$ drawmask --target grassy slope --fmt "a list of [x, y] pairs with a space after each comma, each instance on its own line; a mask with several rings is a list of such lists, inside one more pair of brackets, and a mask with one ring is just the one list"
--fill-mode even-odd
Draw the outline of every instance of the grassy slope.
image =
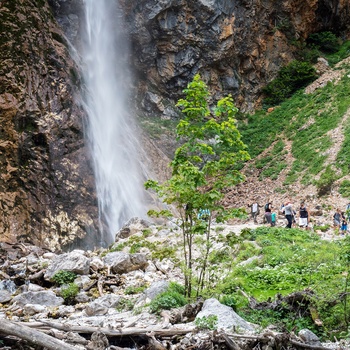
[[[248, 146], [252, 158], [256, 158], [255, 166], [262, 169], [261, 177], [269, 177], [275, 180], [281, 171], [287, 166], [284, 149], [286, 142], [291, 142], [294, 161], [289, 169], [284, 185], [288, 186], [298, 179], [306, 186], [312, 183], [316, 175], [320, 175], [326, 167], [328, 157], [327, 150], [332, 147], [333, 141], [330, 134], [343, 120], [345, 114], [350, 106], [350, 64], [343, 64], [340, 68], [344, 69], [344, 75], [339, 83], [329, 83], [323, 88], [317, 89], [313, 94], [305, 94], [302, 90], [276, 108], [270, 113], [260, 111], [248, 116], [248, 123], [243, 123], [239, 126], [244, 141]], [[336, 163], [331, 166], [339, 178], [349, 174], [350, 154], [350, 121], [347, 117], [343, 125], [344, 142], [336, 158]], [[264, 157], [258, 156], [269, 147], [269, 151], [264, 153]]]

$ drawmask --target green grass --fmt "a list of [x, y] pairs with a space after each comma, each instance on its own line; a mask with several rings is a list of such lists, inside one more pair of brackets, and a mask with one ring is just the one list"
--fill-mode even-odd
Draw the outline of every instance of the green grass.
[[[283, 139], [288, 140], [292, 143], [292, 154], [295, 159], [287, 175], [286, 184], [290, 184], [299, 179], [306, 183], [310, 183], [309, 174], [317, 175], [323, 171], [327, 156], [326, 152], [332, 145], [332, 140], [327, 133], [339, 125], [345, 113], [350, 106], [350, 79], [346, 76], [350, 74], [350, 67], [345, 67], [347, 73], [338, 84], [329, 83], [323, 88], [317, 90], [313, 93], [307, 95], [301, 90], [277, 107], [270, 113], [261, 110], [251, 115], [247, 115], [247, 123], [240, 122], [239, 127], [243, 140], [248, 145], [248, 151], [253, 159], [256, 158], [255, 167], [263, 170], [261, 178], [268, 177], [275, 179], [285, 167], [283, 150], [285, 145]], [[337, 157], [336, 166], [341, 169], [343, 176], [349, 173], [350, 155], [350, 119], [345, 126], [345, 140]], [[272, 150], [262, 158], [257, 158], [262, 152], [272, 146]], [[300, 172], [304, 172], [301, 179]]]
[[[318, 235], [309, 231], [294, 229], [260, 227], [254, 230], [247, 230], [241, 234], [247, 239], [256, 241], [256, 245], [245, 242], [241, 244], [241, 248], [236, 249], [236, 258], [232, 260], [231, 272], [220, 281], [216, 281], [214, 286], [210, 287], [211, 293], [218, 295], [223, 299], [228, 297], [234, 301], [238, 312], [251, 321], [261, 320], [260, 324], [272, 322], [288, 329], [303, 327], [308, 324], [320, 335], [326, 335], [329, 329], [345, 330], [346, 326], [345, 317], [350, 317], [350, 313], [342, 303], [331, 304], [330, 300], [337, 300], [341, 294], [347, 291], [346, 278], [343, 271], [349, 271], [350, 265], [343, 259], [350, 247], [350, 238], [339, 241], [329, 241], [321, 240]], [[255, 298], [259, 303], [274, 298], [278, 292], [283, 296], [296, 291], [301, 291], [306, 289], [311, 290], [313, 296], [310, 303], [316, 310], [324, 324], [324, 328], [316, 330], [309, 311], [303, 315], [293, 315], [292, 310], [266, 311], [265, 317], [257, 310], [251, 310], [247, 308], [248, 300], [242, 297], [241, 289], [245, 294]], [[236, 263], [254, 256], [260, 257], [249, 264], [240, 266]]]

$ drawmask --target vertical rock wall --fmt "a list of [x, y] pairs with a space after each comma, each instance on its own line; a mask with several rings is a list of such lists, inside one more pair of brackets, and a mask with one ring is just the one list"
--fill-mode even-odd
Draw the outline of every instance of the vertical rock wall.
[[138, 79], [139, 98], [143, 109], [151, 115], [154, 107], [167, 116], [166, 100], [172, 101], [178, 99], [182, 91], [195, 74], [199, 71], [214, 93], [218, 95], [231, 93], [242, 110], [251, 110], [259, 105], [261, 97], [261, 87], [273, 78], [281, 67], [293, 59], [298, 48], [297, 42], [304, 39], [311, 33], [322, 30], [331, 30], [342, 36], [349, 35], [350, 25], [350, 2], [343, 0], [242, 0], [237, 1], [227, 0], [204, 0], [196, 1], [174, 0], [147, 0], [129, 1], [123, 0], [134, 53], [133, 60]]
[[[79, 104], [80, 74], [69, 54], [68, 45], [63, 34], [78, 47], [81, 0], [0, 0], [0, 241], [26, 241], [56, 249], [84, 242], [86, 248], [102, 244], [97, 221], [98, 217], [92, 170], [83, 135], [85, 113]], [[177, 113], [173, 103], [182, 95], [182, 91], [197, 72], [201, 74], [216, 97], [231, 93], [242, 110], [250, 110], [259, 104], [261, 87], [274, 77], [280, 67], [294, 58], [297, 50], [296, 42], [319, 30], [331, 30], [346, 38], [350, 29], [350, 5], [348, 0], [200, 0], [196, 1], [174, 0], [118, 0], [124, 10], [127, 24], [125, 28], [129, 35], [132, 50], [130, 60], [135, 72], [135, 101], [138, 105], [140, 115], [173, 117]]]
[[84, 246], [90, 247], [100, 243], [97, 222], [97, 212], [93, 176], [83, 136], [84, 114], [75, 96], [79, 86], [79, 74], [68, 52], [67, 44], [45, 0], [1, 0], [0, 5], [0, 175], [0, 240], [12, 242], [17, 241], [27, 241], [54, 249], [67, 248], [80, 243], [84, 238]]

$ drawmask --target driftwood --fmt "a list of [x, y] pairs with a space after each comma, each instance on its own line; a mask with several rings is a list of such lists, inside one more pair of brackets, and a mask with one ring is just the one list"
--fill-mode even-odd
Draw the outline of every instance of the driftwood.
[[300, 347], [305, 349], [318, 350], [332, 350], [332, 349], [321, 346], [307, 344], [299, 342], [295, 340], [290, 339], [290, 343], [295, 346]]
[[[197, 328], [192, 326], [185, 329], [183, 328], [175, 328], [165, 329], [153, 327], [145, 328], [139, 328], [133, 327], [127, 328], [113, 329], [102, 327], [82, 326], [68, 325], [55, 322], [41, 321], [44, 326], [54, 328], [65, 331], [68, 331], [86, 334], [91, 334], [98, 331], [108, 336], [114, 337], [135, 336], [147, 336], [150, 334], [161, 337], [166, 336], [184, 335], [193, 331]], [[36, 322], [34, 327], [38, 327], [38, 323]]]
[[[112, 337], [122, 338], [126, 336], [147, 338], [152, 349], [165, 349], [161, 343], [157, 338], [164, 338], [184, 335], [196, 331], [196, 327], [194, 326], [183, 328], [177, 328], [163, 329], [159, 327], [138, 328], [134, 327], [115, 329], [101, 327], [83, 326], [78, 326], [63, 324], [57, 322], [43, 321], [39, 322], [28, 323], [28, 327], [25, 328], [33, 327], [41, 329], [42, 332], [36, 331], [41, 335], [49, 329], [51, 329], [51, 334], [56, 335], [51, 328], [71, 333], [70, 337], [66, 336], [65, 340], [78, 343], [85, 345], [88, 343], [72, 339], [72, 333], [89, 334], [102, 334], [107, 337]], [[227, 334], [223, 332], [214, 332], [213, 340], [220, 343], [224, 343], [228, 350], [241, 350], [247, 348], [240, 345], [235, 341], [243, 342], [250, 341], [266, 344], [272, 340], [280, 344], [286, 345], [287, 343], [298, 349], [315, 350], [330, 350], [332, 349], [321, 346], [307, 344], [293, 339], [287, 334], [270, 332], [259, 335]], [[45, 341], [45, 346], [49, 349], [73, 349], [72, 347], [64, 348], [49, 347]], [[30, 339], [23, 337], [18, 330], [16, 336], [30, 341]], [[22, 326], [24, 323], [13, 323], [13, 327]], [[88, 344], [87, 349], [90, 349]]]
[[185, 306], [179, 308], [175, 308], [170, 310], [163, 310], [160, 315], [163, 317], [163, 326], [168, 326], [171, 322], [171, 324], [184, 323], [193, 321], [202, 308], [204, 300], [200, 298], [194, 303], [185, 305]]
[[76, 349], [75, 347], [67, 344], [62, 341], [34, 329], [27, 327], [22, 324], [15, 323], [5, 319], [2, 319], [0, 323], [0, 333], [6, 335], [10, 335], [15, 336], [21, 339], [23, 339], [34, 345], [39, 345], [47, 349], [52, 350], [72, 350]]
[[221, 334], [221, 338], [224, 340], [226, 347], [230, 350], [241, 350], [241, 347], [232, 339], [226, 334]]

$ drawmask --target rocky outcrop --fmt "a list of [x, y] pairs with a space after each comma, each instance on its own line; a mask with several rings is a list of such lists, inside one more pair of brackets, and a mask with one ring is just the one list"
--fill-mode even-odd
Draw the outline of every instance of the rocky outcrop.
[[25, 241], [55, 249], [78, 245], [81, 240], [85, 238], [85, 247], [91, 247], [102, 240], [98, 232], [96, 203], [92, 171], [83, 136], [84, 113], [76, 97], [79, 86], [79, 74], [69, 54], [65, 38], [56, 22], [46, 1], [8, 1], [0, 1], [0, 126], [0, 240], [4, 242]]
[[286, 0], [278, 2], [271, 0], [253, 1], [249, 0], [231, 1], [201, 1], [191, 2], [180, 0], [166, 0], [160, 1], [142, 0], [137, 2], [123, 1], [133, 49], [133, 64], [138, 77], [138, 90], [140, 94], [140, 105], [147, 111], [154, 114], [154, 108], [164, 115], [171, 116], [171, 103], [180, 97], [182, 91], [195, 74], [199, 72], [211, 88], [215, 98], [230, 93], [234, 96], [237, 105], [243, 110], [250, 110], [259, 105], [261, 96], [261, 87], [273, 78], [280, 67], [294, 58], [294, 53], [298, 50], [296, 43], [301, 42], [311, 33], [322, 30], [331, 30], [344, 37], [349, 33], [350, 23], [349, 16], [350, 6], [347, 1], [319, 0]]
[[[273, 78], [282, 65], [286, 64], [294, 58], [299, 44], [315, 31], [330, 30], [345, 38], [349, 35], [350, 23], [350, 4], [344, 0], [285, 0], [277, 3], [273, 0], [254, 1], [250, 0], [231, 1], [223, 0], [219, 1], [205, 0], [190, 2], [182, 0], [142, 0], [134, 1], [118, 0], [125, 13], [125, 30], [130, 37], [131, 49], [130, 63], [136, 73], [135, 94], [141, 115], [163, 115], [171, 118], [176, 117], [177, 113], [174, 103], [182, 95], [182, 91], [195, 74], [199, 72], [212, 90], [212, 95], [216, 98], [229, 93], [233, 95], [238, 106], [243, 110], [251, 110], [260, 104], [261, 97], [261, 87]], [[79, 47], [79, 19], [82, 13], [79, 7], [82, 1], [68, 0], [50, 0], [57, 19], [63, 26], [68, 37]]]
[[[99, 230], [97, 203], [95, 196], [93, 173], [83, 138], [84, 112], [79, 103], [79, 72], [70, 56], [66, 38], [79, 49], [79, 36], [82, 20], [82, 0], [0, 0], [0, 196], [0, 240], [9, 242], [25, 241], [55, 249], [78, 246], [91, 247], [104, 244], [104, 239]], [[312, 32], [320, 30], [332, 30], [345, 38], [350, 29], [349, 2], [344, 0], [285, 0], [277, 3], [273, 0], [259, 0], [221, 1], [203, 0], [192, 2], [181, 0], [145, 0], [131, 1], [119, 0], [125, 14], [125, 30], [130, 37], [131, 53], [130, 62], [135, 72], [134, 94], [140, 115], [174, 118], [178, 115], [173, 103], [182, 95], [182, 91], [195, 73], [199, 72], [212, 90], [214, 98], [231, 93], [241, 110], [251, 110], [260, 103], [262, 86], [274, 77], [280, 66], [293, 59], [296, 49], [292, 43], [305, 38]]]

